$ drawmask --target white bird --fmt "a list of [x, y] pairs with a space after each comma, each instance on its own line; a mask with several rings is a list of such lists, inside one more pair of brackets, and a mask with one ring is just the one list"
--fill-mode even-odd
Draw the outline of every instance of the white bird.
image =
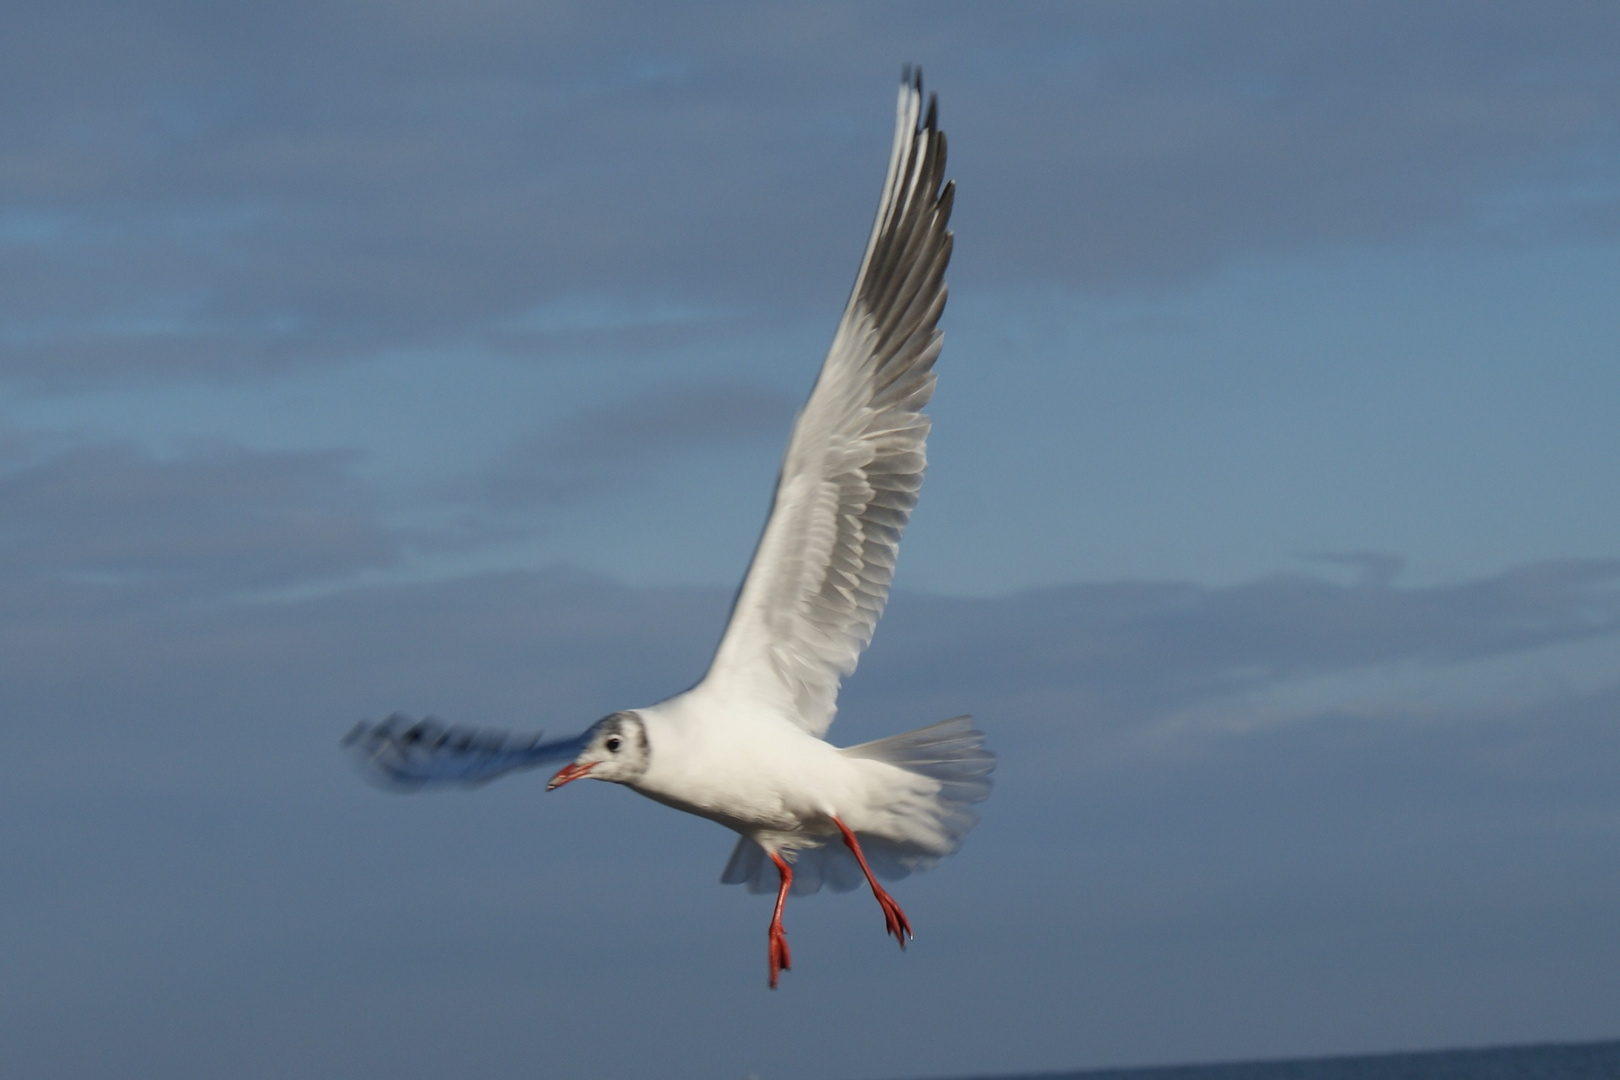
[[907, 70], [901, 79], [895, 136], [879, 210], [849, 301], [812, 393], [796, 421], [779, 476], [771, 513], [709, 670], [693, 688], [652, 706], [611, 714], [575, 739], [546, 743], [392, 717], [379, 725], [359, 725], [346, 740], [374, 775], [395, 786], [483, 782], [513, 770], [570, 758], [546, 786], [550, 791], [583, 777], [620, 783], [651, 799], [719, 823], [741, 835], [720, 880], [777, 895], [768, 933], [769, 985], [792, 963], [781, 917], [787, 895], [869, 885], [902, 949], [912, 933], [908, 918], [876, 878], [904, 876], [956, 851], [978, 818], [969, 807], [987, 797], [995, 760], [966, 716], [862, 745], [836, 748], [822, 738], [833, 720], [841, 678], [853, 672], [887, 600], [899, 541], [923, 479], [929, 418], [921, 412], [933, 393], [952, 236], [948, 226], [955, 185], [943, 182], [946, 153], [933, 96], [923, 113], [921, 73]]

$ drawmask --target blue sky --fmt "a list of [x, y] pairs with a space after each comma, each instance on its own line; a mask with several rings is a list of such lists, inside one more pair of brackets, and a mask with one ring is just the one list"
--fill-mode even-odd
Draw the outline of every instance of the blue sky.
[[[58, 5], [14, 17], [0, 45], [0, 661], [10, 748], [0, 765], [2, 918], [21, 930], [0, 946], [0, 1056], [23, 1075], [328, 1076], [918, 1076], [1614, 1035], [1620, 738], [1620, 446], [1612, 420], [1620, 397], [1620, 14], [1601, 4], [655, 7], [339, 2], [255, 11], [196, 4]], [[887, 149], [895, 75], [922, 62], [951, 141], [957, 239], [927, 486], [904, 545], [895, 599], [832, 732], [843, 743], [971, 710], [1002, 757], [997, 790], [962, 854], [896, 889], [920, 933], [908, 956], [889, 955], [869, 902], [823, 895], [789, 908], [798, 969], [775, 996], [763, 992], [764, 902], [718, 886], [726, 836], [600, 784], [547, 797], [521, 777], [466, 797], [385, 798], [347, 773], [334, 741], [356, 719], [402, 709], [473, 723], [566, 730], [685, 687], [701, 670], [760, 525], [787, 428], [824, 352], [869, 225]]]

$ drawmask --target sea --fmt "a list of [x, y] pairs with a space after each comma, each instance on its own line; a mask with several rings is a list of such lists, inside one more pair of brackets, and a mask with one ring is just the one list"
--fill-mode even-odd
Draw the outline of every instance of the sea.
[[1525, 1045], [1484, 1049], [1453, 1050], [1197, 1065], [1146, 1067], [1025, 1074], [995, 1080], [1620, 1080], [1620, 1040], [1600, 1042]]

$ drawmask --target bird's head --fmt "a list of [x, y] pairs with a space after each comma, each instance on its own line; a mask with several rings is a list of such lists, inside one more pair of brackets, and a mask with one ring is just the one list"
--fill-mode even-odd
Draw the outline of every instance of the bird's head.
[[548, 791], [582, 777], [621, 783], [632, 783], [646, 771], [649, 758], [648, 740], [643, 722], [635, 712], [617, 712], [599, 721], [584, 734], [584, 749], [572, 762], [559, 770], [547, 785]]

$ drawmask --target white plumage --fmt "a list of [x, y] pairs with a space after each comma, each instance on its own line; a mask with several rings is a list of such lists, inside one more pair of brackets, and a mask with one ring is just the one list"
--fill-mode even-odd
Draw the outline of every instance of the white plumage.
[[786, 895], [870, 885], [903, 948], [911, 929], [902, 911], [872, 875], [901, 877], [955, 851], [977, 818], [969, 807], [987, 796], [994, 759], [966, 716], [863, 745], [837, 749], [821, 738], [833, 720], [840, 680], [854, 670], [887, 600], [899, 541], [922, 484], [929, 419], [921, 412], [933, 393], [952, 236], [948, 228], [954, 186], [944, 182], [945, 146], [932, 97], [924, 114], [920, 72], [902, 78], [895, 137], [876, 221], [835, 339], [789, 441], [769, 518], [712, 664], [694, 688], [657, 704], [608, 716], [577, 739], [545, 744], [392, 719], [378, 726], [358, 726], [348, 739], [374, 774], [396, 786], [484, 782], [507, 772], [569, 757], [549, 788], [583, 777], [615, 781], [667, 805], [713, 820], [741, 834], [721, 880], [779, 894], [770, 929], [770, 985], [791, 962], [780, 918]]

